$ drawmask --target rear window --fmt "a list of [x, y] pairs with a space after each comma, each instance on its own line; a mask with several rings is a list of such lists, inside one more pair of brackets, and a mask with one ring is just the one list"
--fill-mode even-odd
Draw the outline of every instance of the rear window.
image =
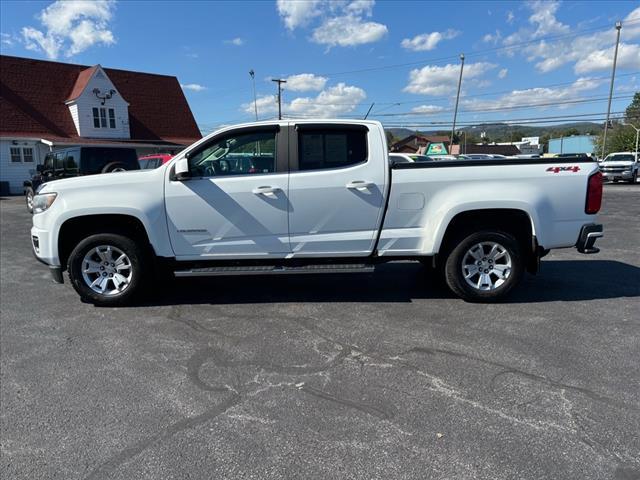
[[305, 129], [298, 132], [299, 143], [299, 170], [307, 170], [339, 168], [366, 162], [367, 158], [367, 134], [365, 130], [331, 128], [321, 129]]
[[102, 173], [106, 166], [112, 163], [117, 163], [127, 170], [136, 170], [140, 168], [135, 149], [123, 148], [112, 148], [88, 147], [82, 149], [82, 160], [81, 165], [82, 173], [87, 174], [93, 174]]

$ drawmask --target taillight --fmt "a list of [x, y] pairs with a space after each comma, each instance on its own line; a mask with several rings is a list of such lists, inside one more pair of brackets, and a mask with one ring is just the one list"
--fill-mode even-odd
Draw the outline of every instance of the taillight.
[[585, 213], [590, 214], [596, 214], [601, 208], [603, 189], [603, 175], [598, 171], [590, 176], [588, 180], [587, 193], [586, 198]]

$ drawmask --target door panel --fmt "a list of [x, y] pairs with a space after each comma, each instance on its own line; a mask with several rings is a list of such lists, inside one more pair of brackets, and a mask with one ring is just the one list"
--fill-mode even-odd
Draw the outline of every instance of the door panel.
[[[253, 175], [224, 178], [202, 178], [183, 181], [171, 181], [167, 184], [165, 197], [171, 242], [177, 257], [188, 257], [192, 259], [203, 257], [223, 257], [227, 256], [253, 258], [283, 257], [290, 252], [287, 219], [287, 174]], [[253, 193], [266, 185], [277, 189], [272, 193]]]
[[291, 205], [289, 216], [290, 240], [293, 256], [367, 256], [372, 251], [383, 212], [385, 184], [387, 173], [385, 155], [381, 150], [382, 141], [370, 137], [378, 132], [360, 132], [361, 141], [356, 134], [334, 128], [327, 130], [318, 128], [311, 130], [300, 129], [290, 148], [297, 149], [297, 165], [300, 170], [291, 172], [289, 183], [289, 197]]
[[276, 126], [257, 129], [241, 129], [222, 134], [205, 143], [189, 155], [190, 172], [193, 178], [182, 181], [172, 180], [169, 175], [165, 191], [165, 200], [171, 244], [178, 259], [226, 258], [282, 258], [290, 253], [288, 234], [288, 183], [287, 160], [288, 151], [287, 134], [276, 133]]

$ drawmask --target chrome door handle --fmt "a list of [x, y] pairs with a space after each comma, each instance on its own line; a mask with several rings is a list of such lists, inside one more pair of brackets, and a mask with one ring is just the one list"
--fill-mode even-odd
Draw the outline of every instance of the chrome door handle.
[[376, 185], [375, 184], [374, 182], [359, 180], [355, 180], [346, 184], [346, 188], [351, 189], [356, 189], [360, 191], [366, 190]]
[[265, 186], [260, 186], [253, 189], [252, 188], [252, 193], [256, 194], [257, 195], [266, 195], [275, 196], [275, 193], [281, 190], [279, 187]]

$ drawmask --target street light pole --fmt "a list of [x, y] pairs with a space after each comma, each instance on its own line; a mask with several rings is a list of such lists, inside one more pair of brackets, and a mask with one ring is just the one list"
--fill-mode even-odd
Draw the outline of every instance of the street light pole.
[[253, 69], [252, 68], [249, 72], [250, 77], [251, 76], [253, 87], [254, 104], [255, 116], [256, 121], [258, 121], [257, 99], [256, 95], [255, 78], [255, 73]]
[[457, 89], [457, 93], [454, 112], [453, 122], [450, 141], [449, 153], [451, 153], [455, 131], [456, 122], [458, 106], [462, 79], [464, 64], [464, 60], [465, 58], [464, 53], [461, 53], [460, 56], [461, 63], [459, 79]]
[[277, 83], [278, 85], [278, 92], [277, 96], [278, 104], [278, 119], [280, 120], [282, 119], [281, 98], [281, 85], [282, 83], [286, 83], [286, 80], [282, 79], [272, 79], [272, 81]]
[[605, 154], [606, 145], [611, 106], [614, 84], [615, 75], [617, 59], [619, 43], [620, 39], [620, 33], [622, 26], [622, 21], [617, 21], [615, 25], [617, 32], [617, 36], [614, 54], [609, 96], [608, 101], [608, 106], [606, 120], [604, 128], [603, 140], [602, 147], [601, 157], [604, 158]]
[[626, 122], [626, 124], [632, 127], [636, 132], [635, 152], [636, 156], [638, 155], [639, 142], [640, 134], [640, 128], [638, 128], [634, 125], [628, 122]]

